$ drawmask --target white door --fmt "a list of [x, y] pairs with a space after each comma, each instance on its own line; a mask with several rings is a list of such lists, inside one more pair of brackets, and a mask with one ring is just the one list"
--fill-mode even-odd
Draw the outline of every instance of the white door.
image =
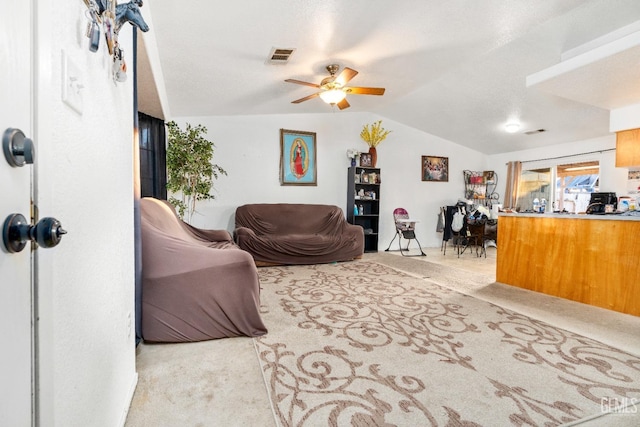
[[[32, 422], [32, 342], [31, 315], [33, 305], [31, 287], [31, 254], [29, 243], [20, 253], [8, 253], [0, 240], [0, 338], [2, 348], [0, 356], [0, 424], [8, 426], [30, 426]], [[8, 128], [19, 128], [28, 137], [32, 136], [33, 126], [31, 112], [31, 88], [32, 76], [31, 67], [32, 45], [31, 1], [8, 1], [3, 3], [0, 15], [0, 98], [0, 135]], [[0, 226], [11, 213], [21, 213], [29, 222], [31, 193], [30, 184], [32, 166], [13, 167], [8, 164], [4, 155], [0, 154]]]

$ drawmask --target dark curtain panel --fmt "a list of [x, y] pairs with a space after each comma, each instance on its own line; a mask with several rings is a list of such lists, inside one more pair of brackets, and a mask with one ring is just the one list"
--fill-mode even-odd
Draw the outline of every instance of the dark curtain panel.
[[165, 124], [163, 120], [152, 117], [143, 113], [138, 112], [139, 140], [140, 170], [140, 175], [141, 197], [152, 197], [165, 200], [167, 199], [166, 179], [166, 135]]

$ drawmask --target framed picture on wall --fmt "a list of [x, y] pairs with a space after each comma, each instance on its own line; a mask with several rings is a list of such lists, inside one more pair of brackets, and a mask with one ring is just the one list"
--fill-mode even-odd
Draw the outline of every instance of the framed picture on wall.
[[483, 183], [486, 184], [494, 184], [495, 182], [495, 172], [493, 171], [483, 171]]
[[367, 153], [364, 153], [360, 154], [360, 167], [371, 167], [372, 165], [372, 158], [371, 154]]
[[298, 131], [294, 130], [280, 129], [280, 181], [281, 185], [298, 185], [317, 186], [317, 181], [316, 138], [316, 133], [312, 132]]
[[430, 156], [422, 156], [421, 160], [421, 171], [422, 181], [427, 181], [448, 182], [448, 157]]

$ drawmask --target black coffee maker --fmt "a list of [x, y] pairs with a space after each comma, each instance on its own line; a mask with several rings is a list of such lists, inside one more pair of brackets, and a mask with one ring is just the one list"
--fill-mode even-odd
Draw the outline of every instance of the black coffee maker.
[[[590, 203], [587, 208], [586, 211], [587, 214], [599, 214], [612, 213], [617, 210], [617, 200], [616, 193], [612, 192], [601, 192], [597, 193], [591, 193]], [[607, 212], [606, 207], [608, 204], [613, 206], [612, 212]]]

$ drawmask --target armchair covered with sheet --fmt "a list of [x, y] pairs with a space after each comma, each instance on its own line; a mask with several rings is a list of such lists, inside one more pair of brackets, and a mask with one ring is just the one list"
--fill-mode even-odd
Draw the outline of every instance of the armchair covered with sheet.
[[314, 204], [247, 204], [237, 208], [235, 218], [235, 240], [239, 247], [252, 255], [257, 265], [296, 264], [312, 264], [354, 260], [361, 257], [364, 251], [364, 233], [362, 227], [348, 223], [342, 210], [338, 206]]
[[140, 201], [142, 249], [142, 335], [146, 341], [159, 342], [186, 342], [238, 336], [260, 336], [268, 332], [260, 317], [259, 281], [256, 268], [251, 255], [236, 246], [227, 230], [200, 230], [182, 221], [168, 202], [152, 198], [144, 198]]

